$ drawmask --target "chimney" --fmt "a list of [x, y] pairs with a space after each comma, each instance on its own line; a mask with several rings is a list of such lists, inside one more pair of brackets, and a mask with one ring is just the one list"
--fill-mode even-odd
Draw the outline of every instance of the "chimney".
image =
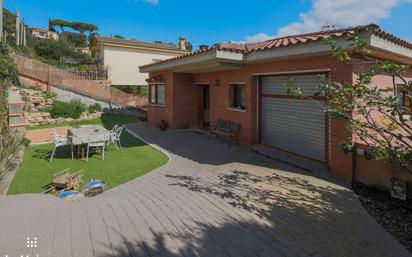
[[186, 43], [187, 43], [187, 39], [186, 38], [181, 36], [180, 38], [179, 36], [179, 46], [178, 44], [179, 49], [183, 50], [187, 50]]
[[206, 50], [210, 47], [208, 45], [199, 45], [199, 50]]

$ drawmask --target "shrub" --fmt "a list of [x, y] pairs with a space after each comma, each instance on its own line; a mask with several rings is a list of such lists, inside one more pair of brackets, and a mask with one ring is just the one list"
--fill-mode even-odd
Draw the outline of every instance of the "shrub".
[[55, 99], [56, 97], [56, 93], [48, 91], [44, 91], [43, 93], [45, 98], [48, 99]]
[[78, 119], [84, 113], [86, 109], [86, 105], [78, 99], [74, 99], [69, 102], [58, 101], [54, 101], [50, 112], [53, 118], [63, 117], [64, 118], [69, 118]]
[[89, 113], [94, 113], [103, 111], [102, 110], [102, 106], [98, 103], [94, 103], [96, 104], [93, 104], [89, 106], [88, 105], [88, 109]]
[[27, 147], [31, 144], [31, 140], [25, 137], [24, 136], [22, 143], [25, 147]]

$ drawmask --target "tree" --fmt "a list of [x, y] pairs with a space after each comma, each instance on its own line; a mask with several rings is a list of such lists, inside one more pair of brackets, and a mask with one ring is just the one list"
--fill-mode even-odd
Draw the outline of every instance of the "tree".
[[95, 32], [94, 32], [90, 34], [88, 38], [89, 42], [89, 46], [92, 47], [98, 46], [97, 45], [97, 38], [99, 35], [99, 33]]
[[58, 64], [62, 58], [70, 58], [75, 60], [81, 63], [91, 63], [90, 57], [78, 51], [74, 48], [73, 44], [64, 39], [54, 40], [43, 39], [35, 38], [31, 44], [37, 56], [39, 56], [42, 61], [53, 64]]
[[[326, 76], [321, 76], [323, 83], [316, 91], [315, 96], [325, 95], [327, 99], [327, 104], [321, 104], [311, 96], [305, 96], [304, 91], [291, 80], [286, 86], [289, 93], [295, 96], [312, 100], [321, 107], [322, 111], [328, 114], [333, 118], [345, 120], [349, 131], [353, 132], [354, 138], [350, 137], [340, 145], [340, 150], [348, 153], [354, 151], [356, 142], [360, 142], [368, 147], [368, 151], [378, 160], [388, 160], [398, 165], [408, 172], [412, 172], [411, 164], [412, 158], [412, 124], [411, 115], [412, 97], [412, 82], [405, 80], [405, 74], [406, 66], [390, 61], [383, 61], [364, 54], [368, 44], [359, 38], [357, 34], [349, 38], [353, 43], [355, 50], [351, 53], [338, 46], [333, 38], [329, 38], [325, 41], [331, 46], [333, 56], [343, 62], [351, 62], [357, 67], [362, 67], [356, 74], [356, 81], [352, 83], [348, 82], [334, 82]], [[392, 86], [385, 88], [372, 86], [373, 78], [381, 74], [392, 76]], [[401, 92], [402, 98], [393, 93], [395, 91]]]
[[53, 19], [49, 20], [49, 29], [52, 28], [56, 27], [56, 26], [60, 28], [61, 32], [64, 33], [66, 27], [71, 27], [72, 25], [72, 23], [61, 19]]
[[121, 35], [114, 35], [114, 38], [123, 39], [125, 39], [125, 37]]
[[186, 49], [190, 51], [192, 51], [193, 50], [193, 46], [191, 42], [187, 41], [186, 42]]
[[87, 45], [87, 39], [85, 35], [73, 32], [65, 31], [63, 34], [65, 39], [69, 42], [73, 44], [76, 47], [86, 47]]
[[16, 16], [8, 10], [4, 8], [3, 9], [3, 21], [4, 31], [10, 34], [15, 33], [16, 31]]
[[92, 33], [94, 31], [98, 30], [98, 27], [95, 25], [87, 23], [81, 22], [72, 22], [71, 24], [71, 28], [79, 32], [79, 33], [83, 35], [86, 33], [84, 32]]

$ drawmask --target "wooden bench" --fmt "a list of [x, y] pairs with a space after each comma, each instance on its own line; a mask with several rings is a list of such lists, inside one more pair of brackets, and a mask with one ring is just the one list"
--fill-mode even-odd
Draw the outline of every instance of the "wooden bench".
[[212, 136], [216, 136], [218, 139], [220, 136], [224, 137], [228, 137], [228, 142], [230, 148], [232, 144], [234, 142], [235, 142], [239, 145], [238, 137], [238, 133], [241, 125], [230, 121], [219, 119], [218, 118], [216, 125], [217, 126], [212, 126], [209, 131], [208, 139], [209, 141]]

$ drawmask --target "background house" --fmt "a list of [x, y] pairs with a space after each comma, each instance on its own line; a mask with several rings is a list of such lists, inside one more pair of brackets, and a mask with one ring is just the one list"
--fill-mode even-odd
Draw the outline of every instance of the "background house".
[[[351, 62], [341, 62], [332, 57], [330, 47], [322, 40], [330, 36], [335, 38], [338, 45], [347, 50], [353, 49], [352, 43], [346, 36], [358, 33], [368, 44], [368, 54], [374, 57], [393, 60], [408, 65], [412, 64], [412, 44], [383, 31], [376, 24], [345, 29], [323, 31], [302, 35], [284, 37], [252, 44], [222, 43], [196, 51], [181, 58], [175, 58], [141, 67], [139, 71], [150, 73], [148, 121], [152, 126], [158, 126], [160, 120], [165, 120], [171, 129], [194, 127], [201, 128], [216, 124], [217, 119], [225, 119], [242, 124], [239, 136], [242, 144], [252, 146], [256, 145], [283, 152], [321, 164], [329, 168], [334, 175], [346, 181], [351, 181], [354, 167], [353, 156], [342, 153], [339, 149], [339, 144], [351, 136], [351, 132], [347, 130], [343, 120], [331, 119], [320, 110], [319, 105], [310, 100], [306, 100], [288, 95], [285, 85], [291, 79], [309, 95], [313, 96], [315, 90], [322, 82], [318, 75], [324, 74], [337, 82], [345, 81], [351, 83], [356, 80], [356, 74], [361, 68]], [[377, 163], [372, 171], [362, 155], [358, 155], [361, 161], [357, 161], [357, 174], [364, 183], [390, 186], [390, 177], [403, 175], [394, 174], [387, 168]], [[391, 76], [382, 74], [376, 77], [371, 86], [393, 87]], [[412, 81], [412, 69], [408, 68], [407, 78]], [[316, 100], [320, 102], [326, 101], [325, 97], [319, 96]], [[412, 182], [412, 176], [406, 175], [402, 178]]]
[[38, 38], [48, 39], [57, 40], [59, 39], [59, 37], [58, 33], [52, 31], [46, 30], [48, 29], [36, 28], [30, 28], [30, 30], [29, 30], [31, 35]]
[[191, 51], [186, 49], [186, 39], [180, 38], [179, 44], [157, 43], [147, 42], [135, 40], [128, 40], [119, 38], [103, 37], [97, 37], [97, 43], [96, 58], [100, 59], [104, 65], [104, 66], [108, 68], [109, 79], [114, 86], [138, 86], [147, 85], [146, 79], [148, 78], [148, 74], [140, 73], [138, 69], [140, 65], [148, 64], [189, 53]]

